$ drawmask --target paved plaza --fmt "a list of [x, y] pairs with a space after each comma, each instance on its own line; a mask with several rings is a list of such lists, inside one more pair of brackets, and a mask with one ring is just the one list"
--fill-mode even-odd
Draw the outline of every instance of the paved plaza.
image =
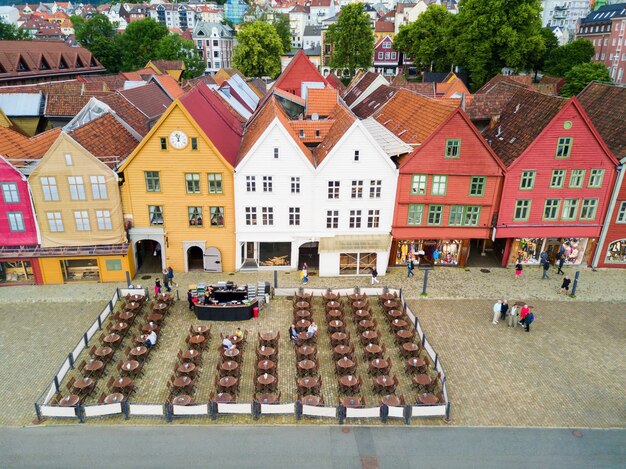
[[[493, 269], [488, 274], [476, 269], [437, 269], [431, 272], [427, 299], [420, 298], [423, 272], [407, 281], [404, 270], [396, 269], [381, 282], [402, 288], [435, 350], [439, 353], [447, 374], [453, 425], [603, 427], [624, 427], [623, 390], [626, 386], [626, 365], [623, 353], [626, 343], [626, 290], [624, 286], [626, 276], [623, 272], [582, 270], [581, 285], [575, 300], [557, 294], [559, 280], [540, 281], [540, 270], [526, 269], [522, 280], [516, 283], [512, 270]], [[0, 398], [13, 404], [4, 406], [0, 416], [0, 425], [28, 425], [34, 418], [33, 402], [50, 381], [62, 361], [110, 297], [115, 284], [88, 284], [78, 285], [0, 288], [0, 351], [4, 359], [0, 372]], [[537, 318], [530, 333], [508, 329], [503, 323], [491, 325], [491, 310], [494, 298], [529, 301], [534, 306]], [[226, 279], [241, 283], [273, 280], [273, 273], [258, 273], [176, 275], [183, 298], [186, 285], [202, 279], [210, 282]], [[312, 275], [310, 284], [313, 288], [364, 286], [369, 284], [369, 277], [320, 279]], [[279, 286], [298, 287], [297, 273], [278, 273]], [[281, 363], [293, 365], [293, 350], [281, 349]], [[264, 328], [274, 327], [269, 315], [257, 322]], [[446, 425], [440, 420], [429, 420], [416, 425]], [[154, 284], [151, 279], [136, 279], [135, 283]], [[93, 423], [121, 422], [118, 417]], [[165, 336], [158, 354], [164, 351], [167, 340]], [[181, 322], [188, 324], [194, 317], [190, 315]], [[173, 361], [162, 364], [170, 369]], [[184, 309], [184, 299], [177, 308]]]

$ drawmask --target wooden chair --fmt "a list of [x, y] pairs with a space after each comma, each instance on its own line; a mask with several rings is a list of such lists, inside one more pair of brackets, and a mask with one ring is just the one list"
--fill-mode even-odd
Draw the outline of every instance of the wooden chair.
[[49, 403], [53, 405], [58, 404], [60, 401], [62, 397], [62, 394], [59, 392], [57, 392], [51, 399]]
[[89, 352], [88, 352], [90, 357], [93, 358], [95, 357], [95, 353], [97, 348], [94, 344], [89, 350]]
[[84, 360], [82, 360], [78, 367], [77, 366], [78, 371], [82, 373], [84, 368], [86, 365], [86, 361]]
[[66, 386], [66, 389], [71, 392], [73, 392], [73, 386], [76, 380], [76, 378], [72, 376], [69, 380]]
[[97, 403], [100, 404], [104, 404], [104, 401], [106, 397], [106, 394], [103, 392], [102, 392], [99, 397]]

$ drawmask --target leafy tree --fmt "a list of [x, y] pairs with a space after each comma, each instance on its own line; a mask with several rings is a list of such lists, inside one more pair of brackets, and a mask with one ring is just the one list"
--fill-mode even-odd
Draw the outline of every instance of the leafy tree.
[[566, 45], [555, 48], [546, 60], [544, 71], [551, 75], [564, 77], [574, 66], [590, 62], [595, 53], [595, 49], [591, 41], [584, 39], [578, 39]]
[[326, 38], [333, 46], [333, 52], [331, 57], [330, 66], [337, 68], [348, 68], [352, 74], [358, 68], [369, 68], [372, 64], [374, 49], [374, 38], [370, 24], [370, 17], [364, 12], [363, 3], [352, 3], [343, 7], [337, 22], [329, 26]]
[[523, 69], [531, 66], [532, 62], [544, 52], [546, 47], [541, 31], [541, 0], [460, 0], [459, 5], [459, 12], [454, 22], [453, 38], [455, 63], [460, 64], [467, 72], [472, 86], [475, 90], [506, 66], [515, 69]]
[[424, 13], [419, 16], [416, 21], [401, 27], [399, 33], [394, 37], [393, 44], [394, 49], [405, 53], [414, 60], [415, 64], [421, 64], [424, 70], [443, 72], [449, 70], [452, 63], [451, 56], [451, 41], [452, 25], [455, 18], [443, 5], [430, 4]]
[[169, 34], [160, 40], [156, 49], [155, 54], [156, 58], [166, 60], [182, 60], [185, 64], [186, 69], [184, 73], [184, 78], [194, 78], [203, 74], [206, 66], [203, 59], [198, 53], [194, 45], [193, 41], [187, 40], [183, 40], [178, 34]]
[[545, 46], [543, 53], [538, 52], [538, 55], [531, 57], [530, 67], [534, 72], [534, 76], [536, 82], [537, 80], [537, 76], [540, 71], [544, 70], [546, 60], [549, 56], [558, 46], [558, 40], [554, 34], [551, 29], [546, 27], [541, 29], [540, 32], [543, 38]]
[[273, 24], [282, 42], [283, 52], [287, 52], [291, 50], [291, 37], [289, 16], [286, 14], [275, 14], [275, 20]]
[[0, 18], [0, 40], [26, 40], [30, 39], [30, 38], [27, 32], [23, 30], [18, 28], [14, 24], [6, 23]]
[[237, 34], [237, 44], [234, 49], [233, 54], [233, 63], [245, 76], [254, 77], [258, 77], [269, 76], [273, 78], [277, 77], [281, 72], [280, 56], [283, 51], [281, 39], [273, 25], [260, 21], [254, 21], [256, 22], [243, 24], [240, 30]]
[[597, 80], [597, 81], [610, 82], [611, 80], [609, 73], [604, 64], [596, 62], [589, 62], [573, 66], [565, 75], [566, 82], [562, 89], [560, 94], [565, 97], [568, 97], [576, 95], [581, 91], [592, 81]]
[[86, 20], [78, 16], [72, 16], [72, 21], [77, 41], [97, 58], [109, 72], [116, 73], [121, 69], [121, 50], [119, 42], [119, 37], [116, 32], [117, 24], [111, 23], [106, 15], [96, 14], [93, 18]]
[[131, 22], [121, 36], [119, 41], [122, 53], [122, 66], [123, 70], [133, 70], [144, 66], [151, 59], [155, 58], [155, 52], [161, 40], [169, 34], [165, 25], [157, 22], [150, 18], [140, 20]]

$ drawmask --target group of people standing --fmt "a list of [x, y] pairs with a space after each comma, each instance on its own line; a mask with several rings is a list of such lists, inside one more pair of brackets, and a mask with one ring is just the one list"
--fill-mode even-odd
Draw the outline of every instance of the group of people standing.
[[172, 290], [171, 286], [179, 286], [173, 281], [174, 275], [173, 269], [170, 265], [167, 269], [163, 269], [162, 275], [162, 279], [156, 279], [154, 288], [155, 296], [161, 293], [164, 287], [168, 293]]
[[510, 307], [509, 306], [507, 300], [498, 300], [493, 307], [493, 319], [492, 324], [497, 324], [501, 321], [507, 321], [508, 328], [509, 327], [515, 328], [518, 324], [525, 328], [526, 333], [530, 331], [530, 325], [535, 319], [534, 314], [532, 311], [533, 308], [527, 304], [522, 305], [517, 303]]

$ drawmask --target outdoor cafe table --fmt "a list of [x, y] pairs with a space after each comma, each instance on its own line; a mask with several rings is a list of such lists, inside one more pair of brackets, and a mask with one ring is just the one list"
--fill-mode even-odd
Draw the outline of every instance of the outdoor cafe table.
[[386, 359], [382, 358], [374, 358], [370, 363], [370, 369], [375, 373], [379, 373], [386, 369], [388, 366], [388, 362]]
[[215, 395], [214, 401], [220, 403], [226, 403], [234, 401], [232, 395], [226, 392], [220, 392]]
[[218, 384], [221, 389], [228, 389], [235, 388], [238, 382], [238, 378], [231, 376], [226, 376], [219, 379]]
[[135, 345], [138, 346], [145, 344], [149, 336], [149, 334], [142, 334], [135, 339]]
[[417, 357], [412, 357], [414, 358], [409, 358], [406, 362], [406, 368], [409, 373], [415, 373], [419, 370], [425, 367], [425, 363], [421, 358]]
[[111, 386], [115, 389], [125, 389], [130, 387], [133, 383], [132, 379], [128, 377], [120, 377], [115, 380]]
[[306, 300], [311, 298], [312, 297], [312, 293], [297, 291], [295, 295], [298, 298]]
[[413, 355], [418, 353], [419, 351], [419, 346], [413, 342], [406, 342], [402, 344], [402, 349], [404, 354], [407, 355]]
[[373, 329], [375, 326], [374, 322], [372, 320], [368, 319], [361, 319], [358, 324], [360, 329], [360, 330], [364, 330]]
[[383, 307], [386, 309], [396, 309], [398, 306], [398, 302], [394, 300], [387, 300], [383, 303]]
[[259, 355], [260, 355], [267, 358], [273, 357], [275, 353], [275, 349], [272, 347], [261, 346], [258, 350]]
[[432, 405], [437, 404], [438, 400], [436, 396], [431, 393], [422, 393], [418, 395], [418, 399], [421, 404]]
[[339, 379], [340, 384], [345, 388], [346, 388], [352, 391], [356, 391], [359, 385], [359, 382], [354, 375], [347, 375], [345, 376], [341, 376]]
[[130, 302], [125, 304], [124, 306], [124, 310], [133, 312], [141, 308], [142, 304], [139, 302], [132, 301]]
[[326, 303], [326, 310], [337, 309], [339, 309], [341, 305], [339, 302], [335, 301], [328, 301], [330, 302]]
[[210, 330], [209, 326], [203, 325], [197, 325], [199, 326], [194, 326], [192, 327], [192, 331], [198, 334], [204, 335]]
[[239, 365], [236, 361], [232, 360], [228, 360], [223, 362], [220, 364], [220, 370], [228, 374], [229, 374], [236, 370], [239, 366]]
[[317, 406], [319, 405], [321, 400], [320, 397], [312, 394], [310, 395], [303, 396], [301, 401], [303, 405]]
[[393, 293], [384, 293], [378, 296], [384, 301], [391, 300], [393, 300], [395, 297]]
[[177, 371], [182, 374], [192, 373], [196, 368], [195, 364], [188, 362], [184, 362], [178, 366]]
[[367, 358], [374, 358], [378, 357], [383, 354], [382, 353], [382, 349], [380, 345], [372, 343], [369, 343], [365, 348], [365, 354]]
[[173, 299], [174, 298], [170, 295], [172, 294], [164, 293], [159, 293], [156, 298], [157, 298], [157, 301], [162, 302], [166, 302], [164, 303], [171, 302]]
[[303, 359], [305, 360], [302, 360], [297, 363], [297, 368], [302, 371], [301, 372], [305, 374], [309, 374], [315, 372], [316, 365], [315, 361], [307, 359]]
[[121, 367], [121, 371], [124, 373], [131, 373], [136, 370], [139, 366], [139, 362], [136, 360], [128, 360], [123, 363]]
[[392, 319], [398, 319], [404, 314], [399, 310], [395, 309], [391, 309], [386, 312], [387, 316], [388, 316]]
[[162, 311], [168, 308], [168, 304], [164, 303], [158, 303], [152, 306], [152, 310], [155, 312]]
[[240, 351], [235, 347], [232, 348], [223, 352], [224, 357], [230, 358], [234, 360], [236, 360], [239, 355], [240, 355]]
[[340, 345], [335, 346], [333, 350], [335, 355], [337, 355], [340, 357], [347, 356], [351, 355], [352, 352], [350, 347], [349, 346], [344, 344], [340, 344]]
[[132, 302], [142, 302], [145, 300], [145, 296], [136, 294], [132, 294], [134, 295], [130, 295], [126, 298]]
[[390, 394], [383, 396], [381, 399], [381, 403], [390, 406], [400, 406], [401, 402], [399, 398], [394, 394]]
[[101, 360], [92, 360], [94, 359], [90, 360], [86, 363], [85, 370], [89, 372], [90, 373], [96, 373], [98, 372], [103, 368], [104, 364]]
[[174, 387], [179, 388], [184, 388], [193, 384], [193, 380], [188, 376], [179, 376], [174, 380], [173, 385]]
[[277, 378], [273, 375], [268, 373], [264, 373], [259, 376], [258, 375], [257, 382], [263, 386], [268, 386], [275, 382]]
[[106, 404], [113, 404], [122, 402], [124, 399], [124, 395], [121, 393], [115, 392], [117, 393], [112, 393], [106, 396], [104, 400], [105, 405]]
[[315, 356], [316, 352], [316, 347], [307, 345], [306, 345], [299, 347], [297, 350], [298, 354], [307, 357], [311, 356]]
[[330, 310], [326, 313], [328, 317], [329, 317], [332, 319], [341, 319], [343, 315], [343, 312], [339, 310], [335, 309], [331, 309], [333, 310]]
[[268, 332], [263, 332], [259, 333], [259, 337], [262, 345], [270, 346], [274, 346], [276, 341], [278, 337], [278, 332], [276, 331], [270, 331]]
[[274, 394], [269, 393], [265, 393], [258, 396], [258, 402], [262, 403], [263, 404], [273, 404], [277, 402], [278, 396]]
[[59, 404], [60, 406], [69, 407], [74, 406], [78, 404], [80, 400], [79, 396], [75, 394], [71, 394], [60, 399]]
[[185, 406], [189, 405], [190, 404], [192, 400], [191, 396], [190, 396], [186, 394], [182, 394], [177, 396], [172, 399], [172, 404], [176, 405]]
[[134, 313], [130, 311], [126, 311], [119, 313], [119, 318], [125, 321], [132, 319], [134, 317]]
[[162, 321], [164, 317], [163, 314], [157, 313], [151, 313], [145, 318], [149, 321], [155, 322], [157, 323]]
[[375, 381], [378, 386], [383, 390], [383, 392], [391, 391], [394, 385], [394, 380], [390, 377], [386, 375], [380, 375], [375, 378]]
[[372, 343], [377, 343], [378, 341], [378, 335], [376, 331], [372, 330], [368, 330], [364, 332], [361, 335], [364, 339]]
[[140, 358], [144, 356], [147, 352], [148, 350], [146, 346], [136, 346], [138, 347], [133, 347], [130, 352], [130, 353], [133, 357]]
[[346, 333], [342, 331], [337, 331], [339, 332], [334, 332], [331, 336], [331, 342], [336, 345], [338, 345], [344, 343], [348, 341], [348, 337]]
[[403, 342], [410, 341], [414, 334], [410, 331], [405, 329], [401, 329], [396, 332], [396, 336]]
[[414, 382], [419, 385], [424, 386], [426, 386], [432, 383], [432, 380], [429, 375], [425, 374], [419, 374], [414, 377]]
[[107, 357], [112, 354], [113, 351], [111, 347], [107, 346], [101, 346], [96, 349], [95, 354], [96, 356], [101, 357]]
[[301, 331], [299, 332], [298, 333], [298, 339], [301, 341], [307, 341], [313, 338], [309, 336], [307, 331]]
[[313, 388], [319, 384], [319, 379], [316, 377], [303, 377], [297, 379], [298, 387], [305, 388], [307, 389], [307, 392], [312, 390]]
[[201, 343], [205, 342], [206, 338], [205, 336], [198, 334], [196, 335], [194, 335], [190, 336], [189, 341], [189, 343], [195, 346], [198, 345], [203, 344]]
[[114, 344], [118, 343], [121, 339], [121, 336], [118, 334], [114, 333], [110, 333], [104, 337], [104, 341], [109, 344]]
[[232, 344], [236, 345], [240, 344], [243, 340], [243, 337], [241, 337], [237, 335], [230, 335], [232, 336], [228, 336], [228, 337]]
[[128, 324], [125, 322], [116, 322], [112, 327], [112, 329], [117, 330], [115, 331], [121, 332], [128, 328]]
[[297, 330], [307, 330], [311, 323], [311, 322], [305, 319], [301, 319], [296, 322], [295, 326]]
[[354, 315], [358, 317], [356, 318], [363, 319], [367, 319], [371, 316], [369, 311], [368, 310], [360, 309], [355, 311], [354, 310]]
[[336, 362], [339, 367], [347, 372], [349, 370], [355, 368], [355, 364], [353, 360], [352, 360], [346, 356], [343, 357]]
[[338, 294], [330, 292], [327, 292], [323, 294], [323, 298], [328, 301], [333, 301], [337, 299], [338, 299]]
[[142, 331], [146, 333], [148, 333], [154, 331], [158, 331], [159, 327], [157, 324], [153, 323], [147, 323], [142, 327]]
[[354, 294], [349, 294], [348, 297], [351, 301], [363, 301], [366, 297], [366, 295], [365, 294], [361, 294], [353, 293]]
[[306, 319], [310, 317], [311, 315], [310, 311], [305, 309], [301, 309], [296, 311], [295, 316], [299, 319]]
[[258, 370], [262, 370], [264, 372], [268, 372], [274, 369], [275, 368], [275, 364], [272, 360], [268, 360], [266, 359], [264, 360], [259, 360], [257, 364], [257, 368]]
[[409, 325], [408, 324], [405, 320], [396, 318], [391, 322], [392, 330], [397, 331], [405, 328]]
[[347, 397], [342, 399], [342, 404], [344, 407], [351, 408], [357, 408], [362, 407], [362, 404], [359, 398], [355, 397]]
[[334, 333], [335, 332], [343, 331], [344, 327], [343, 321], [339, 320], [333, 320], [328, 323], [329, 330]]
[[367, 304], [363, 301], [356, 301], [352, 303], [352, 306], [354, 310], [358, 310], [363, 309], [366, 305]]
[[186, 350], [183, 354], [183, 359], [188, 360], [193, 360], [200, 356], [200, 352], [194, 349], [188, 349], [190, 350]]
[[310, 306], [308, 302], [304, 301], [300, 301], [296, 303], [295, 306], [298, 310], [308, 310]]

